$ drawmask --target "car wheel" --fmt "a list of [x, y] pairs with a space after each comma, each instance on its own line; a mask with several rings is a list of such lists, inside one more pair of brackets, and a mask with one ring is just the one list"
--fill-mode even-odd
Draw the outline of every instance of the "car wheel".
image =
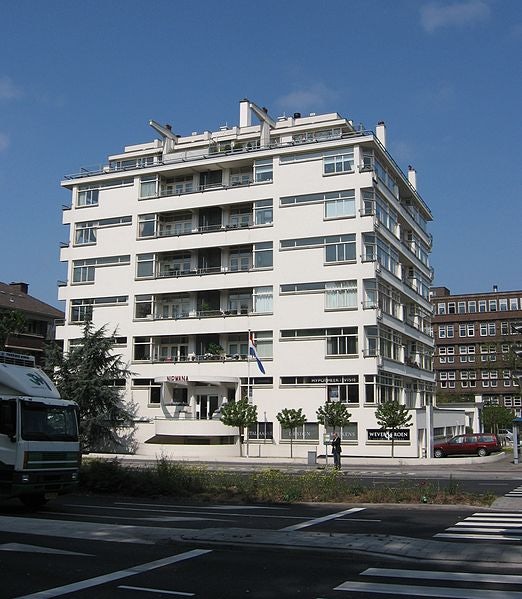
[[435, 449], [434, 454], [435, 457], [438, 458], [444, 457], [444, 455], [443, 451], [439, 449]]
[[484, 448], [479, 448], [477, 452], [478, 454], [478, 456], [483, 457], [487, 456], [488, 454], [487, 450]]

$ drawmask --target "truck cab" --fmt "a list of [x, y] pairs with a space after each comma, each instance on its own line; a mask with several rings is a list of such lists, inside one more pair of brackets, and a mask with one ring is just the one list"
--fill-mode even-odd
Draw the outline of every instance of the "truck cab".
[[34, 357], [8, 352], [0, 352], [0, 498], [18, 497], [26, 506], [37, 507], [55, 496], [73, 491], [77, 488], [81, 455], [78, 434], [78, 411], [75, 403], [61, 398], [54, 384], [42, 370], [36, 367]]

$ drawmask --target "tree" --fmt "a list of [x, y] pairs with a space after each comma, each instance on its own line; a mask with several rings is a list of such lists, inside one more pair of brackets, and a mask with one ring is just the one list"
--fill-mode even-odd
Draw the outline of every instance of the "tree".
[[493, 433], [498, 433], [498, 430], [504, 428], [511, 429], [513, 426], [513, 419], [514, 417], [512, 411], [502, 406], [494, 405], [487, 405], [483, 407], [482, 416], [483, 423], [486, 430]]
[[327, 401], [324, 405], [318, 408], [316, 412], [318, 422], [326, 427], [332, 427], [335, 432], [337, 428], [340, 428], [348, 424], [351, 418], [352, 414], [348, 412], [345, 404], [335, 401]]
[[127, 379], [131, 374], [119, 355], [112, 352], [115, 333], [107, 337], [105, 327], [95, 330], [89, 321], [83, 329], [83, 338], [67, 353], [63, 353], [60, 347], [55, 344], [48, 346], [46, 353], [46, 369], [56, 385], [62, 397], [75, 401], [79, 406], [80, 439], [84, 450], [113, 452], [118, 451], [132, 452], [135, 448], [134, 433], [134, 422], [136, 407], [131, 404], [125, 404], [121, 396], [121, 387], [115, 384]]
[[412, 426], [412, 416], [407, 408], [396, 400], [390, 400], [382, 403], [376, 408], [375, 415], [379, 426], [384, 430], [391, 431], [391, 457], [394, 457], [394, 453], [395, 431], [400, 428]]
[[290, 430], [290, 457], [293, 458], [293, 441], [294, 431], [297, 427], [301, 427], [305, 424], [307, 420], [306, 416], [302, 412], [302, 408], [296, 409], [289, 409], [285, 408], [275, 416], [284, 430]]
[[13, 334], [19, 334], [23, 331], [26, 324], [26, 319], [24, 314], [18, 310], [8, 310], [0, 312], [0, 350], [5, 350], [6, 344], [9, 336]]
[[236, 402], [228, 402], [222, 406], [220, 419], [225, 425], [230, 426], [238, 427], [239, 431], [239, 442], [240, 456], [242, 456], [242, 440], [244, 429], [257, 422], [257, 407], [249, 402], [247, 398], [244, 398]]

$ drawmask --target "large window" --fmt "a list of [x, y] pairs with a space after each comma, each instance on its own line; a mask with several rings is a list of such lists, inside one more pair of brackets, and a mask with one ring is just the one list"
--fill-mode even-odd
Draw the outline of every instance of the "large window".
[[346, 234], [348, 235], [332, 236], [325, 237], [326, 247], [326, 253], [325, 257], [327, 263], [337, 262], [356, 261], [356, 253], [355, 234]]
[[359, 404], [359, 385], [357, 376], [354, 377], [354, 382], [348, 384], [336, 385], [328, 385], [327, 389], [328, 395], [328, 401], [338, 401], [342, 403]]
[[262, 242], [254, 244], [254, 264], [255, 268], [269, 268], [273, 266], [273, 242]]
[[141, 177], [140, 182], [140, 198], [144, 199], [152, 197], [156, 197], [158, 194], [158, 179], [157, 175], [149, 175]]
[[298, 441], [319, 441], [319, 427], [318, 423], [308, 422], [303, 425], [292, 430], [290, 429], [281, 429], [281, 440], [288, 440], [292, 439]]
[[254, 203], [254, 225], [267, 225], [273, 222], [273, 199], [266, 199], [264, 200], [259, 200]]
[[255, 182], [267, 182], [273, 180], [273, 163], [272, 159], [265, 159], [263, 160], [256, 160], [254, 164], [254, 178]]
[[265, 287], [257, 287], [253, 289], [253, 309], [254, 313], [273, 313], [273, 286], [267, 286]]
[[89, 189], [88, 186], [81, 186], [78, 191], [77, 198], [77, 206], [81, 207], [88, 206], [98, 205], [99, 195], [99, 188]]
[[327, 329], [327, 356], [358, 355], [358, 327], [344, 327], [346, 328], [332, 329]]
[[324, 156], [323, 163], [324, 174], [333, 174], [347, 172], [354, 172], [354, 152], [353, 148], [350, 148], [331, 155]]
[[356, 279], [351, 281], [340, 281], [330, 282], [325, 284], [325, 309], [335, 310], [338, 309], [352, 309], [357, 308], [357, 283]]
[[329, 219], [332, 218], [339, 218], [354, 217], [356, 213], [355, 202], [355, 190], [347, 190], [349, 191], [334, 192], [325, 194], [325, 218]]

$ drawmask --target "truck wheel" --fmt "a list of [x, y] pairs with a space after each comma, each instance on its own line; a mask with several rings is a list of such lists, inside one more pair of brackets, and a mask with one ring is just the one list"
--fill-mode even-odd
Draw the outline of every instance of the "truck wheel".
[[44, 494], [34, 494], [30, 495], [23, 495], [19, 497], [20, 500], [24, 506], [33, 509], [37, 509], [41, 507], [47, 503], [47, 499], [46, 499]]

